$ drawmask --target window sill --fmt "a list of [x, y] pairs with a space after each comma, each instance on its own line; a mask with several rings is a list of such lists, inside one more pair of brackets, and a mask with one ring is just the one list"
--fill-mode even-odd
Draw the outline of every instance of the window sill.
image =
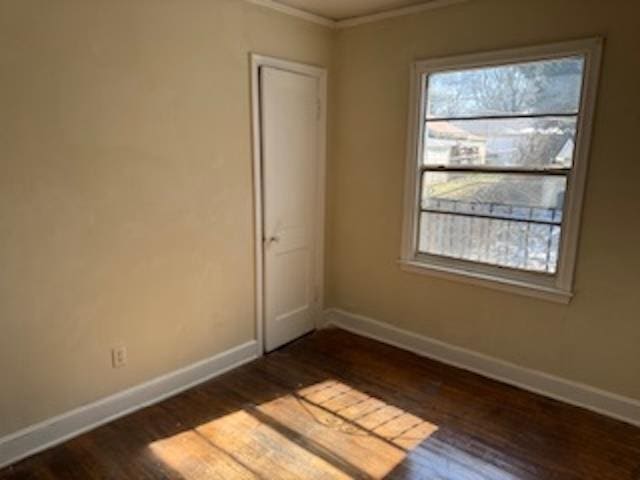
[[528, 282], [506, 278], [488, 274], [476, 272], [459, 268], [429, 264], [416, 260], [404, 260], [400, 259], [399, 263], [402, 270], [413, 273], [423, 274], [493, 289], [541, 299], [562, 304], [569, 304], [573, 296], [572, 292]]

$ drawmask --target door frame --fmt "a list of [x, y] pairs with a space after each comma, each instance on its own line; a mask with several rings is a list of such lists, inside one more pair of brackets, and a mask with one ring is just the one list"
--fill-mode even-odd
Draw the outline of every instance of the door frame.
[[[264, 307], [264, 240], [263, 210], [262, 135], [260, 98], [260, 67], [269, 67], [318, 78], [319, 94], [318, 136], [317, 195], [316, 203], [317, 207], [315, 227], [316, 241], [315, 264], [315, 281], [319, 303], [320, 316], [324, 309], [324, 271], [325, 217], [326, 165], [327, 121], [327, 69], [320, 67], [286, 60], [254, 53], [250, 53], [251, 75], [251, 102], [252, 124], [253, 164], [254, 226], [255, 258], [255, 315], [258, 356], [262, 356], [265, 350], [264, 337], [265, 324]], [[317, 328], [320, 324], [321, 318], [315, 318], [314, 322]]]

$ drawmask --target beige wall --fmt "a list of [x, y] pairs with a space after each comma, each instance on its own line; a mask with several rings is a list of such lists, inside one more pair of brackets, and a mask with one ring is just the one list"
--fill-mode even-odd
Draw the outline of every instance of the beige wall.
[[[339, 31], [336, 39], [333, 123], [333, 154], [330, 160], [329, 262], [328, 267], [329, 305], [369, 316], [397, 326], [531, 368], [640, 399], [640, 93], [640, 2], [629, 0], [473, 0], [468, 3]], [[410, 62], [419, 59], [594, 36], [606, 36], [604, 59], [577, 267], [575, 300], [567, 306], [401, 271], [396, 263], [400, 250], [409, 73]]]
[[[637, 29], [638, 3], [631, 0], [483, 0], [336, 32], [237, 0], [0, 0], [0, 427], [0, 436], [235, 346], [254, 337], [250, 114], [248, 56], [249, 50], [321, 65], [333, 63], [338, 75], [332, 82], [329, 155], [328, 306], [340, 307], [490, 355], [640, 399], [640, 278], [640, 217], [638, 148], [640, 63]], [[584, 37], [597, 34], [607, 38], [577, 274], [577, 296], [569, 307], [400, 271], [396, 263], [399, 254], [410, 61], [428, 57]], [[121, 342], [129, 348], [129, 365], [118, 370], [111, 369], [109, 348]]]
[[[249, 50], [326, 66], [330, 60], [332, 33], [328, 29], [236, 0], [0, 0], [0, 436], [255, 338], [249, 75]], [[129, 350], [129, 365], [116, 371], [110, 367], [110, 346], [123, 342]]]

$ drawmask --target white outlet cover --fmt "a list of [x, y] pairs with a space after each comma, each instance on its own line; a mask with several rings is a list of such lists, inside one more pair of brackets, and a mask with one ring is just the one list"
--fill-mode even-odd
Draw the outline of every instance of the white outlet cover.
[[125, 346], [117, 346], [112, 348], [112, 364], [113, 368], [121, 368], [126, 364], [127, 360], [127, 351]]

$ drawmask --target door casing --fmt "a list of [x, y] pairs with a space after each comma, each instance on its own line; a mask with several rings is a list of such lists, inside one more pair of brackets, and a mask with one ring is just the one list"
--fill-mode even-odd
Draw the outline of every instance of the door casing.
[[[265, 236], [263, 225], [262, 138], [260, 103], [260, 68], [269, 67], [318, 78], [319, 94], [318, 144], [317, 189], [315, 228], [317, 246], [315, 254], [315, 271], [321, 314], [324, 309], [324, 246], [325, 222], [326, 155], [327, 72], [324, 68], [253, 53], [250, 56], [251, 72], [251, 88], [253, 155], [254, 234], [255, 254], [255, 325], [259, 356], [263, 355], [265, 347], [264, 340], [265, 319], [264, 312], [264, 247], [263, 240]], [[316, 327], [320, 326], [321, 318], [315, 318]]]

